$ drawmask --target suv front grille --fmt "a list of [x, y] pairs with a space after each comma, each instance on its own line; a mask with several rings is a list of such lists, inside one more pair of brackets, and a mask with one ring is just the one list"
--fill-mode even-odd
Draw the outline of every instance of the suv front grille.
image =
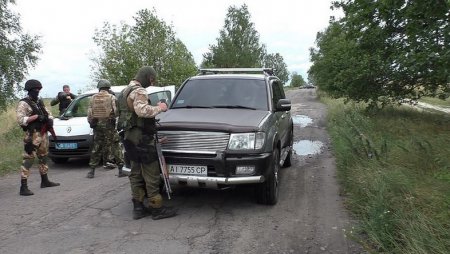
[[168, 139], [167, 143], [162, 144], [162, 150], [166, 152], [187, 153], [196, 153], [211, 154], [216, 153], [217, 150], [222, 151], [226, 150], [228, 143], [230, 135], [228, 133], [216, 132], [204, 132], [182, 131], [158, 131], [159, 138], [164, 136]]

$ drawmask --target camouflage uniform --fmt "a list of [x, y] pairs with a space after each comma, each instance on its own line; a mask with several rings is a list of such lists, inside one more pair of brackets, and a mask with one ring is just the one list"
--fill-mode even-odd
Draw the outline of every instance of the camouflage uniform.
[[121, 147], [120, 146], [120, 139], [119, 135], [117, 131], [113, 131], [115, 132], [112, 132], [112, 139], [107, 140], [109, 143], [105, 145], [105, 147], [103, 150], [103, 156], [104, 168], [106, 168], [110, 169], [115, 168], [115, 164], [119, 168], [123, 168], [124, 164], [124, 158]]
[[[27, 184], [27, 180], [30, 174], [30, 170], [36, 157], [38, 158], [39, 162], [38, 166], [41, 177], [41, 188], [59, 186], [59, 183], [50, 182], [47, 175], [48, 171], [47, 159], [49, 144], [48, 139], [47, 128], [52, 122], [53, 117], [48, 109], [44, 105], [41, 99], [34, 99], [30, 96], [28, 96], [20, 101], [19, 102], [16, 111], [16, 118], [18, 123], [23, 129], [25, 133], [23, 141], [24, 143], [24, 151], [22, 155], [23, 161], [21, 167], [21, 184], [20, 195], [27, 196], [35, 194], [29, 190]], [[40, 86], [38, 91], [42, 88], [40, 82], [33, 80], [28, 80], [25, 86], [26, 90], [30, 81], [35, 82]], [[40, 118], [30, 122], [28, 121], [35, 115], [40, 115]]]
[[[144, 67], [139, 70], [137, 75], [123, 91], [119, 98], [119, 106], [120, 110], [119, 123], [119, 127], [124, 127], [125, 132], [123, 144], [131, 162], [131, 173], [129, 177], [131, 188], [133, 204], [134, 205], [133, 214], [133, 219], [139, 219], [150, 214], [143, 204], [145, 196], [148, 195], [148, 201], [151, 213], [153, 219], [160, 219], [175, 216], [177, 211], [170, 207], [166, 207], [162, 205], [162, 197], [159, 192], [160, 176], [160, 169], [155, 146], [154, 135], [156, 132], [155, 116], [163, 111], [160, 106], [151, 106], [149, 100], [147, 92], [145, 88], [151, 85], [151, 78], [155, 79], [156, 75], [152, 67]], [[123, 117], [124, 111], [129, 115]], [[122, 118], [128, 118], [126, 121]], [[147, 85], [142, 84], [143, 82]]]
[[[115, 132], [116, 132], [115, 125], [115, 118], [117, 115], [116, 100], [115, 96], [110, 94], [105, 90], [100, 90], [98, 94], [93, 95], [90, 101], [88, 109], [88, 115], [87, 119], [94, 131], [94, 139], [92, 147], [89, 165], [91, 169], [86, 177], [93, 178], [95, 173], [95, 169], [99, 164], [102, 160], [103, 154], [103, 149], [106, 149], [106, 145], [111, 143]], [[99, 119], [94, 117], [93, 107], [94, 101], [97, 96], [103, 96], [109, 99], [110, 102], [108, 112], [109, 117]]]

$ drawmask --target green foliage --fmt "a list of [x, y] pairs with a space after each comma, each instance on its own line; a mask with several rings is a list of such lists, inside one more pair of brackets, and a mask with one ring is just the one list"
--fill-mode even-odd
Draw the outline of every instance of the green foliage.
[[16, 125], [0, 135], [0, 145], [3, 147], [0, 151], [0, 156], [3, 160], [0, 160], [0, 175], [16, 170], [17, 171], [20, 167], [22, 161], [23, 137], [23, 132], [21, 128], [17, 125]]
[[30, 67], [34, 67], [38, 59], [37, 54], [42, 46], [38, 42], [39, 37], [28, 34], [22, 32], [19, 16], [8, 9], [10, 3], [14, 4], [15, 0], [0, 0], [0, 111], [4, 111], [12, 100], [16, 99], [15, 93], [18, 88], [19, 83], [23, 81]]
[[420, 1], [412, 1], [402, 0], [396, 1], [343, 0], [334, 2], [334, 7], [343, 9], [345, 16], [340, 20], [331, 22], [328, 28], [317, 35], [317, 49], [311, 49], [311, 60], [313, 64], [309, 72], [319, 86], [335, 98], [345, 98], [351, 100], [368, 102], [370, 106], [378, 106], [379, 101], [383, 107], [390, 103], [397, 102], [399, 98], [417, 99], [423, 96], [431, 96], [446, 97], [450, 91], [450, 72], [448, 68], [450, 64], [450, 50], [449, 46], [450, 41], [449, 6], [446, 0]]
[[297, 72], [293, 72], [291, 78], [290, 86], [293, 87], [299, 87], [305, 85], [306, 83], [303, 78], [300, 74], [297, 74]]
[[158, 83], [165, 85], [172, 84], [178, 86], [187, 78], [195, 74], [197, 70], [193, 57], [181, 40], [177, 39], [172, 27], [168, 25], [157, 17], [155, 10], [151, 11], [145, 9], [137, 12], [134, 18], [136, 24], [132, 26], [123, 23], [119, 26], [110, 24], [106, 22], [102, 29], [97, 29], [93, 38], [95, 43], [101, 48], [102, 53], [92, 58], [95, 64], [92, 68], [94, 78], [98, 79], [102, 78], [110, 80], [113, 85], [127, 85], [134, 76], [139, 68], [145, 65], [150, 65], [154, 67], [158, 74]]
[[261, 65], [273, 68], [276, 70], [275, 73], [278, 78], [283, 82], [281, 83], [287, 83], [289, 79], [289, 72], [288, 72], [286, 63], [284, 61], [283, 57], [278, 53], [274, 54], [268, 54], [264, 56], [263, 64]]
[[365, 246], [369, 246], [373, 252], [390, 253], [450, 253], [450, 197], [450, 184], [448, 180], [450, 160], [448, 153], [448, 144], [450, 140], [450, 119], [448, 115], [421, 113], [407, 108], [389, 107], [374, 114], [366, 109], [367, 104], [355, 103], [346, 103], [331, 99], [322, 93], [321, 98], [329, 106], [328, 123], [338, 167], [338, 174], [348, 206], [360, 221], [360, 231], [364, 237]]
[[224, 27], [220, 30], [220, 34], [217, 40], [217, 45], [210, 45], [209, 52], [203, 54], [203, 58], [202, 67], [230, 68], [247, 67], [262, 67], [275, 68], [277, 76], [285, 83], [289, 80], [289, 74], [287, 68], [282, 56], [278, 53], [272, 54], [267, 54], [265, 44], [260, 45], [259, 38], [259, 33], [255, 30], [255, 26], [250, 20], [251, 16], [248, 9], [247, 5], [243, 4], [240, 8], [234, 6], [230, 6], [226, 15]]

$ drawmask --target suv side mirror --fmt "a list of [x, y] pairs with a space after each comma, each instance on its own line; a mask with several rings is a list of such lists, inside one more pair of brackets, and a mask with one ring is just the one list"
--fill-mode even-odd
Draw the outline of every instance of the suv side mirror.
[[277, 104], [276, 107], [276, 111], [289, 111], [291, 108], [291, 101], [288, 99], [280, 99]]

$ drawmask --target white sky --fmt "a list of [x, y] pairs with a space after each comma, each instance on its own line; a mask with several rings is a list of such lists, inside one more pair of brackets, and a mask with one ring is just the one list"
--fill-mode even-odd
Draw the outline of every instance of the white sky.
[[251, 19], [260, 36], [260, 43], [266, 45], [268, 53], [281, 53], [290, 72], [295, 71], [307, 79], [307, 71], [310, 65], [309, 58], [309, 48], [313, 46], [317, 32], [326, 29], [330, 16], [337, 15], [330, 10], [331, 0], [193, 0], [187, 1], [177, 0], [29, 0], [16, 0], [16, 5], [12, 8], [21, 16], [21, 24], [24, 32], [42, 36], [40, 41], [43, 47], [39, 60], [35, 68], [30, 70], [27, 79], [33, 78], [41, 81], [44, 87], [40, 95], [44, 97], [54, 97], [58, 91], [62, 90], [62, 85], [67, 84], [71, 85], [71, 91], [75, 93], [95, 84], [91, 77], [91, 54], [98, 49], [92, 39], [95, 29], [100, 29], [105, 22], [118, 25], [121, 21], [131, 24], [132, 18], [138, 10], [155, 8], [158, 17], [174, 27], [177, 37], [181, 39], [193, 55], [197, 65], [201, 63], [203, 53], [207, 52], [209, 45], [215, 44], [220, 32], [223, 27], [226, 14], [229, 6], [234, 5], [239, 7], [246, 2], [251, 15]]

